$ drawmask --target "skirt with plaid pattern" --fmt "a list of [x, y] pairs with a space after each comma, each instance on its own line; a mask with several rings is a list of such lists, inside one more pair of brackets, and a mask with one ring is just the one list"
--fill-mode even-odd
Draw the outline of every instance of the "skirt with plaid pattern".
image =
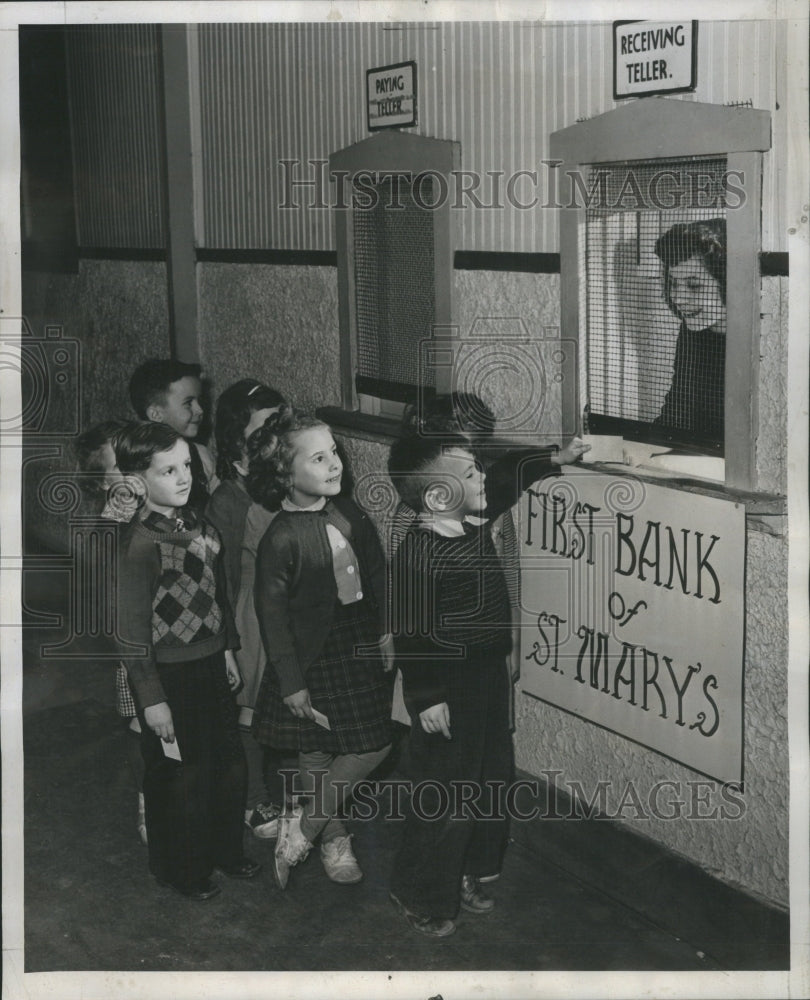
[[116, 672], [116, 709], [119, 715], [125, 718], [131, 718], [137, 715], [137, 709], [129, 683], [127, 670], [123, 663], [119, 663]]
[[270, 665], [265, 669], [254, 714], [253, 735], [259, 743], [281, 749], [343, 753], [363, 753], [385, 747], [391, 740], [391, 710], [393, 675], [383, 671], [381, 658], [376, 650], [380, 632], [366, 600], [348, 605], [336, 605], [333, 624], [319, 656], [305, 674], [312, 706], [326, 716], [332, 728], [328, 730], [307, 719], [297, 719], [283, 702], [276, 673]]

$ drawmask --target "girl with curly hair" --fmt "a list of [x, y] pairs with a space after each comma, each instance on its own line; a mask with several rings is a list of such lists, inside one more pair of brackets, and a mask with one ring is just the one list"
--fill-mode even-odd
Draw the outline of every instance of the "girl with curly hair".
[[353, 500], [340, 496], [344, 468], [329, 427], [315, 417], [283, 407], [250, 438], [247, 490], [257, 502], [277, 513], [257, 549], [255, 593], [256, 609], [268, 664], [257, 699], [252, 732], [261, 744], [297, 750], [301, 786], [307, 797], [281, 817], [273, 867], [279, 887], [286, 888], [291, 867], [306, 858], [315, 840], [320, 839], [320, 856], [329, 879], [342, 884], [357, 882], [363, 877], [339, 812], [357, 784], [385, 758], [390, 748], [390, 670], [392, 642], [385, 632], [385, 561], [376, 530]]

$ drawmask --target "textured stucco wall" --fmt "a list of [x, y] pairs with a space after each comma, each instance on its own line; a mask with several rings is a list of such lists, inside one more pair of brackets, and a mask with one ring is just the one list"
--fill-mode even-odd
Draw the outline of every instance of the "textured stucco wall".
[[787, 378], [788, 278], [764, 277], [762, 281], [760, 347], [759, 412], [759, 430], [756, 458], [757, 488], [768, 493], [785, 494], [787, 481]]
[[[78, 342], [79, 367], [75, 393], [64, 395], [56, 390], [52, 395], [55, 405], [64, 409], [51, 424], [67, 430], [77, 426], [80, 431], [103, 419], [132, 417], [127, 391], [129, 378], [134, 367], [148, 356], [168, 356], [170, 352], [166, 268], [161, 262], [108, 261], [81, 260], [77, 275], [22, 272], [22, 310], [36, 338], [44, 337], [46, 326], [61, 326], [63, 339]], [[48, 474], [73, 467], [69, 437], [28, 436], [23, 488], [24, 528], [30, 542], [38, 541], [52, 548], [63, 549], [68, 535], [65, 514], [50, 509], [38, 497], [38, 486]], [[57, 454], [45, 454], [51, 447]]]
[[498, 431], [503, 435], [542, 443], [559, 441], [561, 413], [560, 392], [562, 373], [559, 326], [559, 275], [482, 271], [456, 271], [454, 291], [459, 333], [466, 343], [459, 350], [456, 375], [459, 389], [475, 392], [489, 404], [499, 420]]
[[254, 377], [270, 384], [296, 405], [304, 409], [339, 404], [339, 336], [337, 270], [331, 267], [279, 266], [206, 263], [198, 266], [200, 355], [215, 395], [234, 382], [245, 377]]
[[43, 335], [46, 324], [62, 326], [65, 338], [79, 340], [82, 363], [79, 406], [83, 425], [116, 416], [130, 416], [127, 388], [130, 373], [139, 362], [150, 356], [168, 356], [170, 352], [166, 267], [160, 262], [81, 260], [77, 275], [22, 272], [22, 297], [24, 313], [35, 335]]

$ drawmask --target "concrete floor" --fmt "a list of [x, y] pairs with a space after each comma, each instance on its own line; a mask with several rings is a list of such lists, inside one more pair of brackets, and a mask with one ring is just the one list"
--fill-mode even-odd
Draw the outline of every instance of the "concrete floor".
[[[58, 640], [58, 631], [26, 629], [24, 676], [25, 796], [25, 972], [82, 970], [163, 971], [220, 970], [775, 970], [788, 968], [788, 915], [727, 887], [681, 859], [609, 822], [565, 821], [515, 825], [501, 880], [492, 887], [497, 908], [486, 916], [461, 915], [456, 935], [441, 941], [426, 940], [411, 930], [387, 900], [387, 876], [399, 834], [399, 825], [381, 820], [355, 824], [355, 849], [366, 878], [356, 886], [340, 887], [327, 880], [316, 852], [293, 875], [285, 894], [276, 889], [270, 870], [272, 842], [256, 840], [246, 831], [246, 851], [266, 866], [256, 880], [239, 883], [218, 876], [223, 894], [205, 903], [190, 902], [157, 885], [147, 874], [146, 852], [135, 831], [136, 796], [125, 755], [125, 733], [113, 709], [113, 665], [110, 661], [43, 659], [40, 645]], [[55, 576], [27, 576], [28, 606], [38, 609], [60, 605]]]

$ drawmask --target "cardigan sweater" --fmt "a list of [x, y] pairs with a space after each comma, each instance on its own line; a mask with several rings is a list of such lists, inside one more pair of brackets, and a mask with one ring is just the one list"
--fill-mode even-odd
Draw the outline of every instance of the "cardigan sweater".
[[[160, 514], [153, 512], [143, 519], [136, 518], [122, 529], [119, 544], [118, 601], [118, 625], [124, 663], [138, 702], [142, 709], [166, 701], [156, 664], [180, 663], [198, 660], [226, 649], [238, 649], [239, 643], [226, 595], [220, 555], [221, 545], [217, 530], [204, 522], [181, 530]], [[146, 649], [133, 655], [132, 644]]]
[[385, 634], [386, 603], [385, 598], [386, 572], [384, 556], [376, 531], [369, 519], [354, 502], [346, 498], [334, 497], [321, 510], [279, 511], [259, 544], [256, 567], [255, 606], [267, 658], [277, 673], [282, 698], [306, 688], [306, 673], [317, 658], [332, 626], [338, 594], [326, 524], [330, 523], [347, 538], [358, 559], [364, 595], [370, 602], [379, 624], [380, 635]]

